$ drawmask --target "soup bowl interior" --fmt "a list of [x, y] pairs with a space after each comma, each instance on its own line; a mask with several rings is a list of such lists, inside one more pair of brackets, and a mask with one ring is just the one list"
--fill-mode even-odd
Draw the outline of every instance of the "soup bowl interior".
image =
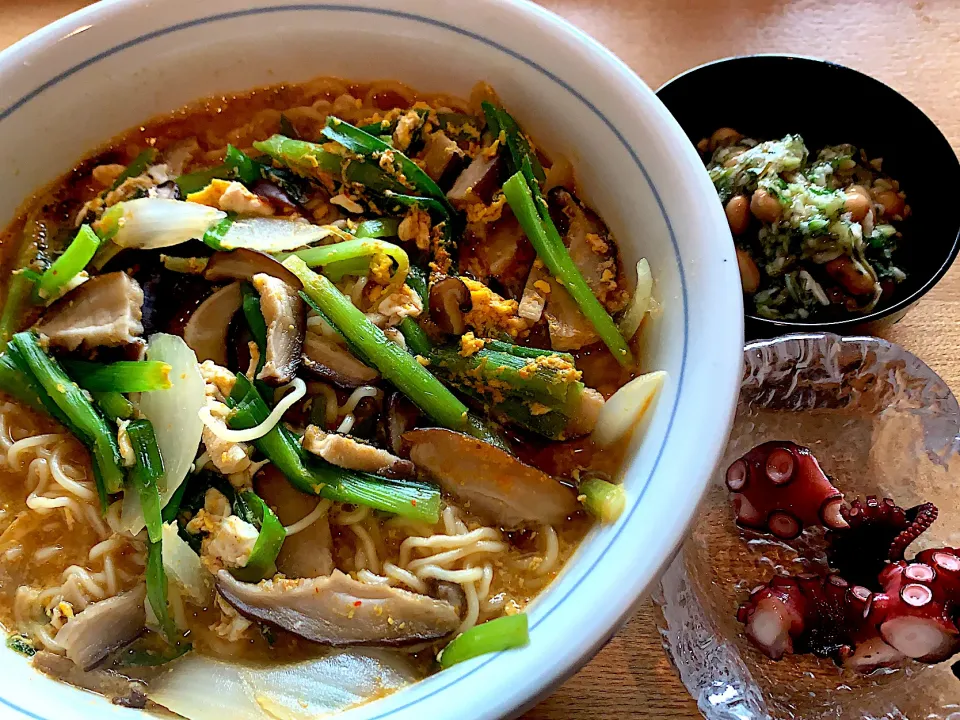
[[[350, 711], [350, 718], [436, 717], [495, 718], [516, 713], [577, 668], [617, 630], [679, 544], [726, 438], [738, 390], [742, 344], [742, 309], [737, 268], [724, 218], [699, 159], [677, 124], [640, 80], [601, 46], [547, 12], [526, 3], [501, 0], [451, 4], [421, 0], [381, 3], [302, 4], [169, 0], [163, 3], [106, 2], [60, 21], [0, 54], [0, 218], [8, 222], [24, 199], [121, 131], [200, 98], [325, 75], [361, 80], [397, 78], [417, 89], [463, 95], [480, 79], [494, 86], [506, 105], [548, 155], [563, 154], [572, 161], [586, 200], [606, 219], [619, 243], [628, 276], [640, 257], [649, 259], [660, 309], [645, 325], [643, 369], [665, 369], [670, 377], [646, 426], [636, 434], [624, 476], [629, 500], [617, 524], [593, 530], [559, 578], [530, 608], [531, 644], [526, 648], [469, 661], [385, 699]], [[0, 651], [0, 668], [5, 676], [0, 703], [34, 718], [134, 716], [132, 711], [41, 677], [13, 652]]]
[[[819, 328], [833, 332], [870, 331], [898, 318], [942, 277], [960, 251], [960, 221], [929, 188], [955, 187], [960, 180], [960, 163], [949, 142], [921, 109], [887, 85], [853, 69], [817, 59], [777, 55], [758, 55], [724, 59], [695, 68], [670, 80], [656, 92], [694, 144], [721, 127], [733, 127], [746, 136], [762, 140], [778, 139], [791, 132], [801, 135], [812, 154], [827, 145], [848, 143], [865, 150], [870, 159], [883, 158], [882, 172], [899, 181], [913, 213], [903, 224], [904, 240], [898, 245], [898, 262], [908, 277], [898, 288], [894, 301], [867, 315], [828, 323], [771, 320], [748, 313], [747, 334], [764, 337]], [[758, 89], [734, 102], [729, 90], [734, 87]], [[777, 88], [776, 94], [766, 95], [770, 88]], [[828, 97], [836, 98], [831, 108]]]

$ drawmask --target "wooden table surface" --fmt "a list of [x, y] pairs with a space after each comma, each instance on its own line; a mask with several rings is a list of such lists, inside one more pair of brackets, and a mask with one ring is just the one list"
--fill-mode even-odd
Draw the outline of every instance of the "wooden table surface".
[[[892, 85], [922, 107], [943, 130], [957, 151], [960, 147], [960, 3], [950, 0], [669, 0], [546, 0], [543, 4], [574, 23], [614, 51], [653, 88], [683, 70], [722, 56], [759, 52], [788, 52], [829, 58], [860, 69]], [[686, 720], [700, 715], [665, 657], [652, 619], [654, 610], [648, 602], [616, 637], [584, 669], [524, 716], [525, 720], [563, 720], [595, 718], [647, 718]], [[960, 387], [960, 266], [956, 267], [907, 317], [884, 335], [920, 356], [956, 390]], [[89, 3], [82, 0], [0, 0], [0, 47], [4, 47], [45, 24]], [[747, 77], [731, 80], [730, 102], [763, 102], [763, 89], [752, 88]], [[850, 122], [883, 122], [882, 109], [858, 107], [857, 98], [846, 98]], [[946, 197], [951, 189], [939, 189]]]

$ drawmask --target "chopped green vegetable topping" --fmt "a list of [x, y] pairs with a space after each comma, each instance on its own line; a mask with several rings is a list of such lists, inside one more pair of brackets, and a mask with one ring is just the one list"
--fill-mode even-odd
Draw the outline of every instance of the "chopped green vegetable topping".
[[441, 652], [439, 659], [441, 669], [446, 669], [461, 662], [486, 654], [526, 646], [529, 642], [528, 620], [525, 614], [520, 613], [493, 619], [473, 627], [460, 635], [448, 644]]

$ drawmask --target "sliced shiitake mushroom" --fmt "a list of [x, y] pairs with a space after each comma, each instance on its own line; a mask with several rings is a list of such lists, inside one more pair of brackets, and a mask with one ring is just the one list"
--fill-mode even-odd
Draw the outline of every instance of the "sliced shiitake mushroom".
[[289, 213], [294, 211], [299, 208], [298, 204], [279, 186], [267, 180], [259, 180], [252, 185], [250, 189], [256, 195], [267, 202], [276, 210]]
[[282, 628], [313, 642], [334, 646], [369, 645], [396, 646], [437, 639], [449, 635], [460, 625], [460, 618], [455, 608], [447, 602], [397, 588], [363, 583], [337, 570], [327, 577], [293, 580], [280, 578], [255, 584], [239, 582], [224, 569], [217, 575], [217, 590], [224, 599], [244, 616]]
[[476, 438], [445, 429], [431, 428], [409, 431], [403, 435], [404, 442], [410, 449], [409, 457], [418, 468], [436, 480], [444, 491], [449, 493], [468, 506], [472, 512], [504, 528], [511, 529], [534, 523], [557, 525], [580, 508], [573, 490], [537, 469], [525, 464], [507, 452]]
[[231, 251], [217, 251], [210, 257], [203, 276], [209, 281], [238, 280], [251, 282], [254, 276], [261, 273], [273, 276], [283, 281], [297, 291], [303, 288], [301, 280], [274, 258], [264, 253], [246, 248], [238, 248]]
[[448, 183], [454, 179], [463, 165], [465, 154], [456, 143], [443, 132], [438, 130], [426, 136], [423, 158], [426, 173], [442, 187], [446, 187]]
[[278, 385], [290, 382], [301, 364], [306, 327], [306, 310], [304, 301], [299, 295], [296, 288], [282, 279], [268, 273], [257, 273], [251, 280], [260, 297], [260, 306], [266, 325], [266, 347], [264, 366], [256, 378]]
[[454, 206], [462, 207], [477, 198], [485, 202], [489, 202], [499, 182], [500, 171], [503, 166], [499, 155], [489, 157], [481, 154], [473, 160], [467, 168], [460, 173], [447, 195], [447, 197]]
[[233, 282], [210, 295], [191, 315], [184, 328], [183, 337], [188, 346], [196, 353], [198, 361], [211, 360], [221, 366], [227, 366], [227, 335], [233, 315], [241, 308], [242, 296], [239, 282]]
[[429, 303], [430, 317], [440, 330], [449, 334], [460, 335], [466, 330], [465, 314], [472, 310], [472, 301], [470, 291], [460, 278], [450, 276], [433, 283], [430, 288], [429, 295]]
[[341, 387], [352, 388], [373, 383], [379, 379], [379, 373], [361, 362], [348, 351], [335, 342], [317, 333], [307, 332], [304, 340], [302, 361], [303, 367], [319, 378], [335, 384]]
[[387, 422], [381, 426], [385, 429], [385, 441], [395, 454], [399, 455], [403, 449], [403, 434], [415, 427], [420, 419], [422, 414], [419, 408], [400, 392], [394, 391], [387, 397]]

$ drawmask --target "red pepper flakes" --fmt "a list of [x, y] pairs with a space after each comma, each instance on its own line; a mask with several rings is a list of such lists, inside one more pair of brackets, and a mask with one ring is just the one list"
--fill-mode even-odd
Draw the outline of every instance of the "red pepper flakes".
[[359, 607], [362, 605], [362, 601], [358, 600], [353, 603], [354, 607]]

